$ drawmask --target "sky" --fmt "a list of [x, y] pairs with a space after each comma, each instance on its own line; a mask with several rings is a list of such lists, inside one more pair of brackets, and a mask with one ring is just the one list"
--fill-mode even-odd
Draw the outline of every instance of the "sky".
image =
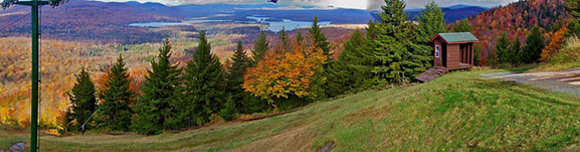
[[[381, 0], [279, 0], [279, 4], [290, 5], [299, 5], [303, 6], [305, 5], [316, 6], [320, 8], [344, 8], [367, 9], [377, 9], [385, 1]], [[221, 3], [242, 4], [251, 4], [266, 3], [267, 0], [98, 0], [101, 1], [105, 1], [109, 2], [113, 1], [118, 2], [130, 1], [147, 2], [155, 2], [162, 3], [168, 5], [193, 4]], [[492, 6], [505, 5], [518, 0], [434, 0], [440, 6], [449, 6], [458, 4], [462, 4], [484, 6]], [[419, 8], [423, 7], [427, 3], [432, 0], [406, 0], [407, 8]]]

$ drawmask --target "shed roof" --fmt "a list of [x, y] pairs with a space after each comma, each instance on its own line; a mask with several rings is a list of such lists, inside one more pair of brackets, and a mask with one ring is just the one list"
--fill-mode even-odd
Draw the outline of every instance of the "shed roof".
[[433, 42], [436, 38], [440, 37], [448, 43], [467, 42], [475, 42], [479, 41], [472, 33], [468, 32], [461, 32], [457, 33], [440, 33], [433, 37], [430, 41], [431, 42]]

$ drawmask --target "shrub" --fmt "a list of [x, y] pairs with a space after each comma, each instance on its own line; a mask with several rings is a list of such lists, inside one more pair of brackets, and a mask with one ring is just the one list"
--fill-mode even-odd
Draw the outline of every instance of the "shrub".
[[550, 62], [555, 63], [562, 63], [567, 62], [580, 61], [580, 38], [576, 36], [572, 36], [572, 37], [567, 38], [566, 43], [564, 48], [562, 49], [550, 59]]
[[220, 115], [224, 120], [229, 121], [230, 121], [235, 119], [235, 115], [238, 113], [237, 110], [236, 106], [231, 97], [231, 96], [227, 98], [227, 102], [225, 104], [223, 109], [221, 109], [220, 114]]

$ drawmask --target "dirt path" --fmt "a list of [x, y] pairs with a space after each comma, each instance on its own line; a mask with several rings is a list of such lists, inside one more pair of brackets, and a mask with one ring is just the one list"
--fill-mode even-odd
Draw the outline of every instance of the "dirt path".
[[522, 73], [505, 72], [499, 73], [481, 74], [487, 79], [503, 79], [513, 81], [520, 83], [529, 84], [549, 89], [560, 92], [568, 93], [573, 94], [580, 97], [580, 68], [574, 68], [569, 70], [546, 72]]

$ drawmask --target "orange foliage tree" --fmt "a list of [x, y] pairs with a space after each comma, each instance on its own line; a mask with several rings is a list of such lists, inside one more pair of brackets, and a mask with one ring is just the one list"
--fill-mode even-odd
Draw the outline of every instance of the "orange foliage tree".
[[[312, 90], [312, 85], [316, 78], [315, 75], [320, 69], [326, 60], [326, 58], [320, 48], [312, 47], [305, 47], [299, 44], [295, 43], [291, 51], [271, 51], [266, 54], [266, 58], [258, 63], [256, 67], [250, 68], [244, 77], [244, 82], [242, 86], [246, 91], [250, 92], [255, 96], [260, 97], [266, 100], [270, 103], [274, 103], [278, 99], [286, 99], [292, 96], [301, 97], [309, 97], [315, 95]], [[277, 47], [277, 49], [281, 49], [283, 47]]]
[[565, 41], [565, 36], [569, 29], [567, 27], [563, 27], [555, 33], [547, 47], [545, 47], [542, 51], [541, 58], [540, 60], [544, 61], [548, 59], [552, 56], [557, 53], [557, 51], [561, 49], [563, 44]]

